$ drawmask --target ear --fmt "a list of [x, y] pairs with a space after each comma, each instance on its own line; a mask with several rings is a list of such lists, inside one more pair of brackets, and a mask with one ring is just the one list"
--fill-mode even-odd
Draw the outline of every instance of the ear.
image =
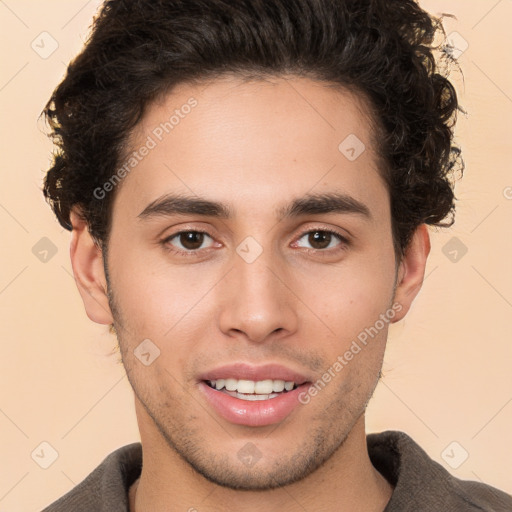
[[427, 258], [430, 251], [430, 240], [427, 225], [423, 224], [416, 229], [406, 250], [401, 260], [397, 275], [397, 282], [395, 291], [394, 302], [403, 306], [393, 319], [393, 323], [399, 321], [406, 315], [410, 308], [414, 299], [421, 288], [423, 282]]
[[93, 321], [100, 324], [113, 324], [113, 317], [108, 303], [107, 286], [103, 264], [103, 254], [101, 249], [90, 235], [87, 224], [77, 211], [73, 210], [70, 215], [70, 219], [72, 226], [72, 236], [70, 248], [70, 254], [73, 271], [76, 283], [84, 304], [88, 317]]

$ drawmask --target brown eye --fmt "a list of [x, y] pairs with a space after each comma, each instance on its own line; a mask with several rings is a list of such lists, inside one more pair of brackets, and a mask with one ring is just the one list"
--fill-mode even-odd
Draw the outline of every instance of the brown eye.
[[328, 232], [321, 231], [317, 231], [309, 234], [308, 241], [313, 248], [318, 249], [324, 249], [329, 246], [332, 238], [332, 234]]
[[316, 250], [330, 249], [343, 244], [345, 240], [341, 235], [327, 230], [314, 230], [303, 234], [297, 243], [298, 246]]
[[[211, 245], [212, 241], [211, 237], [206, 233], [201, 232], [197, 231], [184, 231], [175, 234], [167, 239], [167, 242], [177, 249], [183, 251], [195, 251], [202, 248], [207, 248]], [[204, 247], [202, 245], [209, 241], [209, 243]]]
[[179, 234], [179, 238], [180, 242], [185, 249], [194, 250], [200, 248], [204, 240], [204, 234], [197, 232], [187, 232]]

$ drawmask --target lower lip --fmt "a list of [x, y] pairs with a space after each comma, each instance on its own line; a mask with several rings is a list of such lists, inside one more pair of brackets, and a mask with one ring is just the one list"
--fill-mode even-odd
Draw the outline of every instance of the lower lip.
[[284, 420], [297, 406], [301, 405], [298, 399], [299, 394], [309, 385], [304, 384], [291, 391], [286, 392], [281, 394], [277, 397], [266, 400], [251, 401], [235, 398], [223, 392], [214, 389], [204, 382], [200, 382], [199, 388], [204, 394], [208, 402], [218, 414], [231, 423], [248, 426], [263, 426], [275, 424]]

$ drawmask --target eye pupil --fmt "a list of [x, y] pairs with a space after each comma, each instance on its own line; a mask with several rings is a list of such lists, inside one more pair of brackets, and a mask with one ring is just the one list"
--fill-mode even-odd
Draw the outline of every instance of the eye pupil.
[[322, 249], [328, 247], [331, 241], [332, 235], [331, 233], [324, 231], [316, 231], [309, 234], [308, 239], [310, 245], [316, 249]]
[[187, 249], [193, 250], [200, 248], [204, 241], [204, 233], [194, 232], [185, 232], [180, 234], [180, 241], [181, 245]]

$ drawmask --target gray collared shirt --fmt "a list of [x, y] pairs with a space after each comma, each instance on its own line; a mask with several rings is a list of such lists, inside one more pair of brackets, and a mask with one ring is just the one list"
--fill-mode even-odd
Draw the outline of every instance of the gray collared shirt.
[[[512, 496], [487, 485], [477, 482], [460, 480], [454, 477], [439, 464], [431, 459], [409, 436], [402, 432], [387, 431], [379, 434], [368, 434], [367, 439], [368, 449], [371, 461], [376, 468], [395, 488], [392, 496], [384, 512], [512, 512]], [[142, 448], [140, 443], [134, 443], [118, 449], [111, 454], [82, 482], [65, 495], [43, 510], [43, 512], [129, 512], [128, 499], [128, 491], [131, 485], [140, 475], [142, 464]]]

